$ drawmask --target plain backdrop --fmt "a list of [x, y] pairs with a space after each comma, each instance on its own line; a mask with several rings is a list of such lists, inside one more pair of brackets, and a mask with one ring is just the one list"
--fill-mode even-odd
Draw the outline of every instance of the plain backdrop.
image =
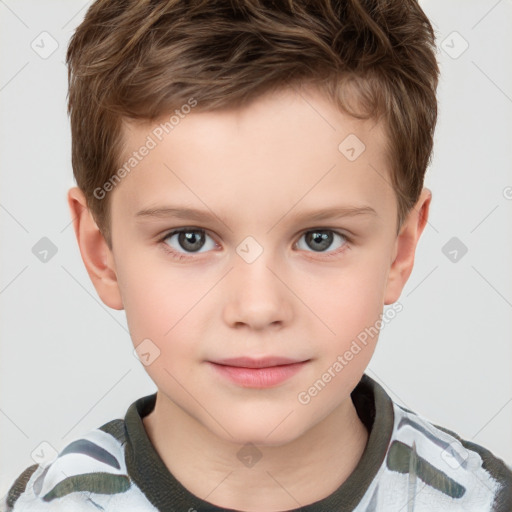
[[[67, 69], [64, 63], [68, 39], [91, 3], [80, 0], [1, 0], [0, 5], [0, 224], [1, 228], [0, 303], [1, 310], [0, 381], [0, 495], [4, 495], [15, 477], [36, 461], [41, 450], [59, 449], [81, 434], [123, 415], [134, 400], [157, 390], [135, 355], [123, 311], [109, 310], [98, 297], [81, 260], [66, 200], [66, 192], [74, 184], [70, 156], [70, 131], [66, 111]], [[398, 403], [484, 447], [512, 463], [512, 139], [512, 2], [508, 0], [424, 0], [421, 4], [436, 29], [441, 77], [438, 93], [439, 113], [434, 155], [425, 183], [433, 192], [429, 223], [418, 245], [414, 269], [400, 299], [404, 309], [382, 331], [368, 374], [379, 382]], [[46, 261], [40, 261], [41, 247], [48, 251]]]

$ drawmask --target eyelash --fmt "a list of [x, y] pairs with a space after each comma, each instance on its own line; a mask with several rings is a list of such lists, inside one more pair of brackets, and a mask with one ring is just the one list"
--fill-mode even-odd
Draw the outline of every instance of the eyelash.
[[[171, 248], [164, 242], [170, 237], [181, 232], [196, 231], [207, 234], [206, 230], [200, 228], [188, 227], [172, 230], [171, 230], [158, 239], [158, 242], [162, 247], [165, 252], [178, 261], [188, 260], [192, 260], [196, 258], [193, 254], [189, 255], [177, 251]], [[351, 248], [352, 239], [345, 234], [329, 228], [312, 228], [314, 229], [309, 229], [301, 233], [300, 237], [308, 233], [319, 231], [325, 231], [337, 234], [338, 235], [345, 239], [345, 243], [341, 248], [329, 253], [318, 252], [321, 258], [330, 258], [338, 256]]]

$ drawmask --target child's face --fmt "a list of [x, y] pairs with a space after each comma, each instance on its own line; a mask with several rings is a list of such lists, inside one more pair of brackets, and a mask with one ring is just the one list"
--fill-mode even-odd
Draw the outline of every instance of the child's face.
[[[313, 89], [306, 94], [289, 91], [260, 99], [244, 111], [190, 113], [160, 142], [152, 131], [159, 123], [126, 127], [126, 160], [151, 137], [157, 144], [111, 192], [113, 253], [110, 257], [135, 347], [141, 343], [152, 362], [145, 368], [161, 392], [215, 434], [229, 441], [280, 444], [298, 437], [343, 404], [369, 364], [378, 336], [366, 336], [366, 345], [357, 339], [364, 330], [378, 326], [383, 305], [396, 301], [409, 273], [392, 265], [400, 249], [396, 233], [397, 204], [391, 187], [382, 125], [346, 118]], [[244, 356], [254, 358], [277, 356], [305, 363], [281, 382], [270, 381], [270, 387], [231, 380], [211, 362]], [[188, 208], [202, 211], [206, 217], [138, 214], [145, 209]], [[314, 214], [328, 208], [368, 208], [360, 214], [315, 219]], [[349, 134], [355, 134], [367, 148], [353, 161], [348, 160], [360, 150], [350, 138], [343, 152], [338, 147]], [[188, 227], [188, 237], [170, 234], [171, 230]], [[416, 241], [413, 235], [404, 251], [413, 251]], [[320, 390], [310, 391], [321, 380]]]

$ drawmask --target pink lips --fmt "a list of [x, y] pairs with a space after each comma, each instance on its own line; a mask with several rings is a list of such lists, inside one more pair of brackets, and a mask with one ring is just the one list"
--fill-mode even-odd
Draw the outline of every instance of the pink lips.
[[247, 357], [234, 358], [215, 361], [209, 361], [209, 364], [218, 372], [226, 378], [243, 387], [258, 388], [267, 388], [275, 386], [290, 378], [302, 369], [308, 361], [300, 361], [287, 358], [277, 357], [272, 356], [259, 359], [255, 359]]

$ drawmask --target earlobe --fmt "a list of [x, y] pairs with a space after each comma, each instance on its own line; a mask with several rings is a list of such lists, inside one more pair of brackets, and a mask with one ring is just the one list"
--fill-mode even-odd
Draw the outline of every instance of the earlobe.
[[124, 309], [118, 284], [113, 255], [87, 206], [86, 198], [81, 189], [77, 187], [73, 187], [68, 191], [67, 198], [74, 229], [82, 258], [89, 276], [101, 300], [108, 306], [117, 310]]
[[388, 277], [383, 304], [388, 305], [397, 301], [412, 271], [414, 263], [415, 251], [420, 237], [428, 220], [429, 208], [432, 197], [431, 191], [424, 187], [415, 206], [411, 210], [400, 231], [395, 243], [395, 256], [392, 262]]

